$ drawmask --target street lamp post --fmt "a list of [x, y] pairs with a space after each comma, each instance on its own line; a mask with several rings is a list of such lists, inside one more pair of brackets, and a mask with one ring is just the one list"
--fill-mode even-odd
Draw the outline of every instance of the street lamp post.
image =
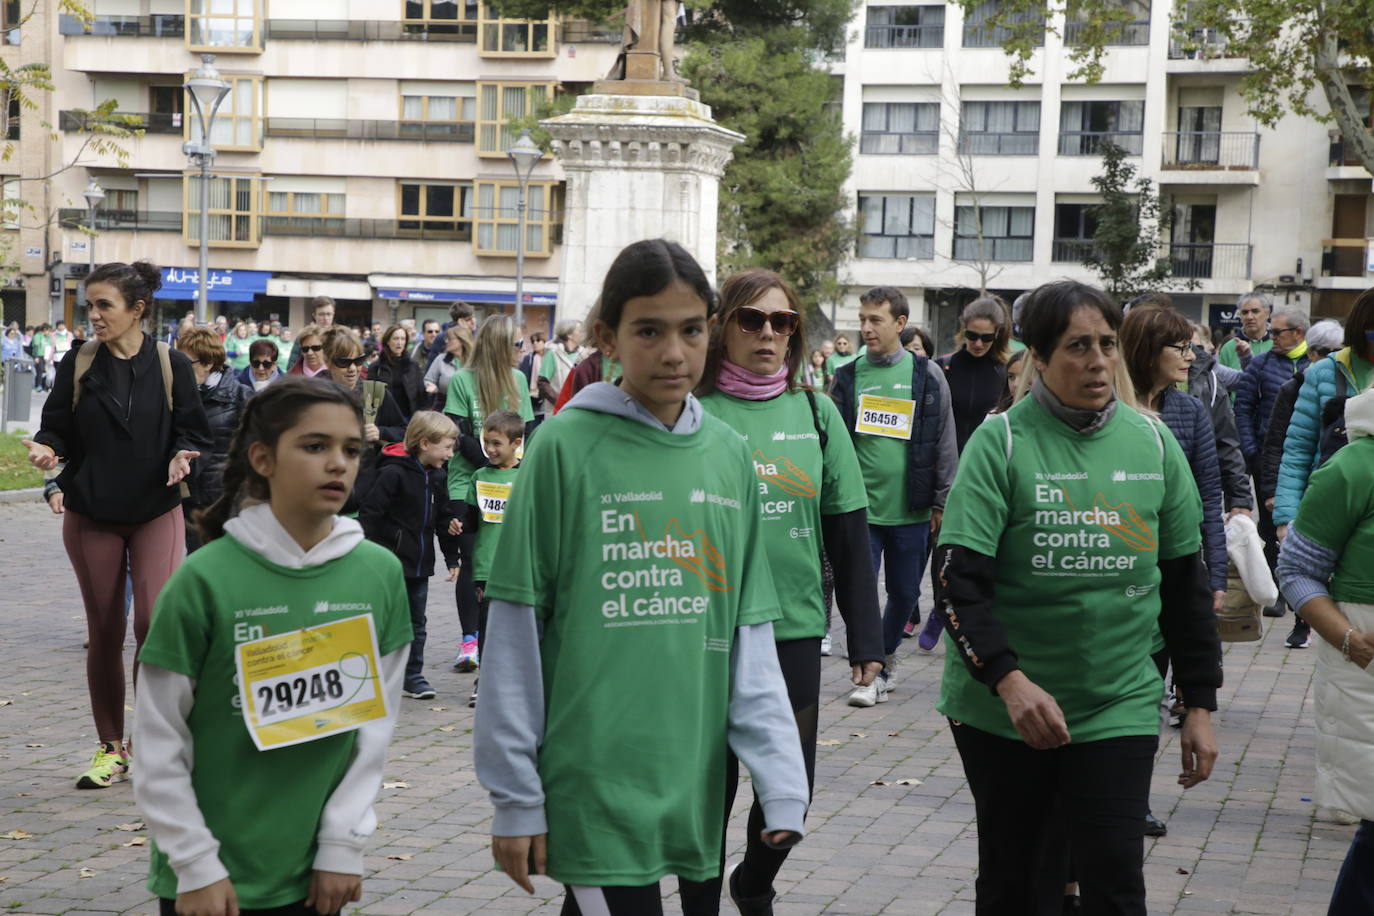
[[[83, 194], [88, 206], [87, 228], [90, 234], [88, 241], [88, 279], [96, 264], [95, 252], [96, 240], [96, 229], [95, 222], [96, 212], [106, 195], [96, 179], [92, 177]], [[78, 332], [84, 331], [87, 317], [85, 288], [87, 280], [82, 283], [78, 293], [76, 308], [79, 323]]]
[[518, 237], [516, 251], [516, 315], [517, 333], [524, 334], [523, 295], [524, 273], [524, 257], [526, 246], [527, 206], [527, 192], [532, 172], [537, 162], [543, 157], [543, 152], [531, 141], [529, 129], [523, 129], [520, 138], [507, 152], [515, 171], [519, 188], [517, 207], [518, 215]]
[[210, 168], [216, 153], [211, 144], [211, 132], [217, 111], [232, 87], [222, 79], [214, 66], [215, 54], [201, 54], [202, 65], [183, 85], [190, 96], [200, 127], [199, 143], [194, 138], [184, 144], [183, 151], [199, 169], [199, 251], [198, 296], [195, 314], [198, 324], [208, 321], [208, 240], [208, 220]]

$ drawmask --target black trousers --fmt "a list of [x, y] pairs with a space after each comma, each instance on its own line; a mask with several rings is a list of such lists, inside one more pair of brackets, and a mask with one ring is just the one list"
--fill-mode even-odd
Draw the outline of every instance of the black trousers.
[[[580, 906], [573, 888], [565, 886], [566, 894], [560, 916], [663, 916], [660, 884], [654, 883], [641, 886], [612, 886], [596, 888], [582, 888], [580, 893], [589, 898], [587, 909]], [[698, 908], [705, 898], [701, 891], [702, 885], [679, 879], [679, 886], [684, 916], [709, 916], [709, 911]]]
[[470, 518], [464, 518], [464, 532], [457, 537], [461, 559], [460, 571], [455, 584], [455, 595], [462, 635], [471, 635], [478, 632], [479, 620], [478, 600], [476, 596], [473, 571], [475, 547], [475, 531], [469, 527]]
[[[240, 916], [322, 916], [315, 909], [306, 907], [303, 900], [297, 903], [279, 907], [264, 909], [239, 909]], [[175, 901], [164, 898], [159, 898], [160, 916], [176, 916]]]
[[[818, 727], [818, 712], [821, 670], [820, 641], [817, 637], [776, 642], [779, 663], [797, 724], [810, 789], [814, 790], [814, 777]], [[770, 848], [761, 839], [766, 825], [762, 807], [756, 798], [750, 808], [746, 831], [746, 853], [740, 866], [738, 879], [742, 895], [749, 897], [767, 893], [791, 850]], [[697, 885], [705, 897], [693, 911], [712, 916], [719, 912], [726, 850], [724, 835], [738, 788], [739, 759], [731, 752], [727, 759], [725, 811], [722, 826], [721, 877]], [[684, 889], [684, 906], [690, 894]]]
[[1151, 775], [1158, 742], [1157, 735], [1121, 737], [1067, 745], [1047, 752], [962, 724], [952, 723], [952, 731], [975, 801], [979, 841], [979, 872], [976, 880], [977, 916], [1056, 916], [1061, 913], [1068, 851], [1078, 883], [1084, 912], [1093, 916], [1146, 916], [1143, 870], [1144, 830]]

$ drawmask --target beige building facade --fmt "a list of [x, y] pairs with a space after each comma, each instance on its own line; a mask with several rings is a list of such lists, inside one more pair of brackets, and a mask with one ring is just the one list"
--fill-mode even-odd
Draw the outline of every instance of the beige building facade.
[[[199, 181], [182, 148], [200, 132], [182, 84], [208, 53], [231, 88], [212, 127], [210, 142], [216, 150], [206, 226], [210, 247], [211, 314], [303, 324], [312, 297], [327, 294], [338, 302], [338, 320], [357, 325], [408, 317], [444, 317], [449, 302], [460, 298], [491, 310], [514, 311], [519, 186], [506, 151], [516, 138], [509, 121], [531, 115], [557, 94], [578, 91], [608, 71], [619, 49], [619, 34], [578, 21], [500, 19], [477, 0], [93, 0], [91, 22], [55, 13], [56, 0], [43, 0], [4, 54], [13, 61], [44, 60], [53, 66], [55, 91], [36, 95], [41, 108], [23, 114], [16, 157], [0, 171], [37, 177], [74, 163], [48, 182], [21, 183], [50, 221], [29, 216], [12, 248], [21, 279], [6, 297], [6, 318], [16, 313], [21, 282], [24, 322], [80, 318], [75, 295], [87, 263], [147, 258], [165, 269], [158, 319], [165, 324], [190, 310], [195, 297], [200, 230]], [[565, 177], [551, 155], [535, 166], [529, 188], [526, 234], [525, 308], [528, 330], [548, 330], [556, 312]], [[144, 134], [123, 144], [128, 160], [92, 153], [87, 143], [90, 111], [108, 99], [139, 119]], [[91, 234], [83, 191], [92, 178], [106, 191]]]

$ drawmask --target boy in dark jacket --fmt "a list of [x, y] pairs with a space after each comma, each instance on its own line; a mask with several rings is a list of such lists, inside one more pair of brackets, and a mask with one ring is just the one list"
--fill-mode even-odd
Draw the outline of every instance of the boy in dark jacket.
[[448, 497], [447, 474], [443, 466], [453, 454], [458, 429], [441, 413], [420, 410], [406, 427], [405, 442], [385, 446], [378, 461], [376, 481], [364, 498], [358, 517], [367, 538], [394, 552], [403, 565], [414, 635], [407, 664], [403, 695], [418, 699], [431, 699], [437, 695], [423, 675], [423, 656], [426, 637], [426, 609], [429, 580], [433, 573], [434, 539], [437, 533], [452, 582], [457, 576], [458, 556], [456, 537], [463, 527]]

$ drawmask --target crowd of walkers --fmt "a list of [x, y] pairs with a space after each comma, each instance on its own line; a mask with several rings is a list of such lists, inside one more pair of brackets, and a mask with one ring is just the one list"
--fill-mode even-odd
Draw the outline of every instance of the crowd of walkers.
[[[1283, 595], [1265, 614], [1296, 616], [1287, 647], [1317, 645], [1317, 802], [1359, 828], [1330, 905], [1336, 916], [1374, 912], [1374, 732], [1368, 667], [1374, 655], [1374, 290], [1363, 294], [1342, 326], [1248, 293], [1236, 304], [1243, 326], [1220, 347], [1158, 292], [1122, 304], [1081, 282], [1049, 282], [1009, 303], [984, 295], [963, 308], [955, 350], [940, 356], [899, 289], [879, 286], [860, 297], [858, 334], [820, 341], [788, 280], [758, 267], [727, 277], [717, 291], [693, 256], [675, 243], [649, 239], [619, 253], [588, 319], [532, 333], [455, 302], [448, 321], [353, 329], [334, 323], [334, 302], [317, 298], [304, 328], [184, 321], [163, 341], [144, 331], [160, 275], [149, 263], [99, 265], [87, 279], [91, 339], [7, 330], [4, 344], [54, 365], [40, 431], [26, 444], [57, 515], [88, 618], [87, 680], [99, 746], [77, 786], [100, 790], [128, 776], [138, 747], [135, 793], [154, 840], [149, 883], [165, 914], [336, 913], [361, 894], [363, 848], [378, 824], [372, 810], [401, 700], [438, 695], [426, 676], [429, 585], [442, 556], [463, 636], [443, 663], [473, 677], [475, 770], [492, 801], [492, 857], [513, 882], [532, 892], [532, 873], [566, 885], [565, 914], [660, 914], [662, 878], [676, 875], [684, 914], [718, 914], [724, 895], [744, 915], [773, 913], [775, 880], [803, 835], [815, 781], [822, 659], [831, 653], [831, 599], [843, 620], [851, 706], [870, 707], [893, 698], [905, 637], [926, 653], [945, 643], [939, 698], [976, 805], [979, 914], [1145, 914], [1144, 837], [1168, 830], [1150, 814], [1149, 792], [1164, 705], [1179, 729], [1181, 787], [1207, 780], [1220, 754], [1212, 724], [1223, 676], [1217, 617], [1230, 597], [1228, 519], [1253, 514]], [[745, 855], [727, 868], [725, 832], [743, 763], [753, 779]], [[134, 729], [126, 729], [123, 642], [130, 612], [137, 646]], [[935, 609], [923, 620], [917, 606], [929, 571]], [[247, 801], [273, 797], [272, 817]]]

